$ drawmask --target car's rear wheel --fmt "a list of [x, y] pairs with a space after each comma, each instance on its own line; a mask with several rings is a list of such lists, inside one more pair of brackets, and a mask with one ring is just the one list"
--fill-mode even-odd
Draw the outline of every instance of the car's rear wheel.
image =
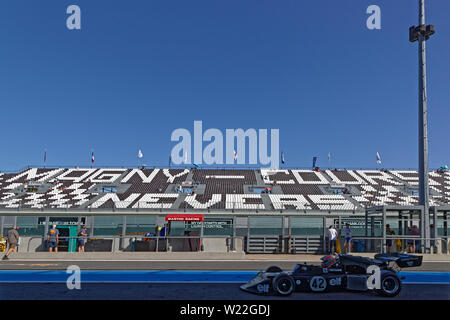
[[271, 266], [267, 268], [265, 272], [270, 273], [279, 273], [283, 271], [280, 267], [276, 266]]
[[276, 294], [283, 296], [287, 296], [292, 294], [293, 293], [295, 288], [295, 284], [293, 278], [290, 276], [286, 274], [278, 274], [273, 280], [273, 288]]
[[382, 275], [381, 280], [380, 289], [376, 289], [376, 291], [379, 295], [387, 297], [392, 297], [396, 296], [400, 293], [401, 289], [401, 281], [398, 277], [397, 275], [388, 273], [390, 274], [386, 274]]

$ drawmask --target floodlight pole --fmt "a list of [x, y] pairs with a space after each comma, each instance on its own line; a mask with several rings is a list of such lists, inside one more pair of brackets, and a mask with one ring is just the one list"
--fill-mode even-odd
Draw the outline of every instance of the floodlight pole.
[[[429, 194], [428, 167], [428, 139], [427, 116], [427, 102], [426, 79], [426, 41], [434, 32], [434, 25], [425, 26], [425, 0], [419, 0], [419, 27], [410, 27], [410, 42], [419, 41], [419, 129], [419, 205], [423, 206], [423, 213], [421, 219], [421, 235], [422, 239], [421, 244], [422, 249], [425, 253], [430, 251], [430, 243]], [[424, 238], [427, 239], [424, 244]]]

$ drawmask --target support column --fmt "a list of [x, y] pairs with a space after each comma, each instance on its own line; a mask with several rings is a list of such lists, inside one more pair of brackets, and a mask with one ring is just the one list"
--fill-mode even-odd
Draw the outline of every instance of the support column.
[[449, 212], [445, 211], [443, 213], [443, 226], [444, 230], [445, 248], [445, 252], [448, 253], [449, 253], [448, 242], [449, 244], [448, 237], [448, 228], [447, 230], [448, 224], [447, 217], [448, 213]]
[[364, 241], [364, 251], [367, 252], [369, 251], [369, 240], [367, 238], [369, 234], [368, 229], [369, 223], [368, 212], [366, 208], [365, 215], [365, 235], [366, 239]]
[[[418, 40], [419, 44], [418, 48], [419, 64], [419, 137], [419, 205], [423, 206], [423, 211], [420, 217], [421, 241], [421, 249], [423, 254], [425, 248], [428, 251], [430, 247], [430, 243], [429, 239], [430, 235], [429, 222], [429, 201], [428, 160], [428, 137], [427, 116], [427, 112], [426, 59], [426, 38], [425, 34], [419, 33]], [[425, 4], [424, 0], [419, 0], [419, 27], [424, 26], [425, 28]], [[424, 238], [427, 238], [426, 243], [424, 243]]]
[[323, 252], [326, 253], [328, 252], [327, 247], [327, 236], [326, 229], [327, 231], [326, 223], [326, 219], [327, 218], [323, 217]]
[[234, 216], [232, 221], [233, 225], [233, 232], [232, 241], [231, 246], [232, 244], [232, 250], [233, 252], [236, 251], [236, 216]]
[[0, 219], [0, 237], [3, 237], [4, 236], [3, 232], [4, 226], [4, 221], [5, 217], [3, 216], [1, 216]]
[[200, 239], [200, 244], [201, 242], [200, 248], [198, 248], [198, 251], [202, 251], [202, 247], [204, 242], [203, 243], [204, 231], [204, 221], [201, 221]]
[[47, 240], [47, 236], [49, 229], [49, 218], [47, 215], [45, 218], [44, 233], [44, 241]]
[[[375, 229], [374, 231], [375, 224], [374, 219], [375, 221], [375, 217], [371, 216], [373, 217], [370, 217], [371, 231], [371, 238], [373, 238], [375, 235]], [[372, 239], [370, 241], [370, 249], [371, 251], [374, 250], [374, 240]]]
[[120, 240], [119, 249], [122, 250], [124, 249], [124, 243], [126, 234], [127, 224], [127, 217], [125, 214], [123, 217], [122, 227], [122, 231]]
[[94, 216], [89, 217], [91, 218], [91, 223], [89, 236], [92, 237], [94, 236], [94, 227], [95, 221]]
[[382, 220], [382, 246], [381, 244], [382, 253], [386, 253], [387, 249], [386, 242], [386, 209], [387, 208], [383, 207]]

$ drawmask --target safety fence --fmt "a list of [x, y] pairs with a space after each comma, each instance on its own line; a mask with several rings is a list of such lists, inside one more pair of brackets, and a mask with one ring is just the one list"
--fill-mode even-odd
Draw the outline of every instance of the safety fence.
[[[219, 249], [217, 250], [226, 252], [235, 250], [236, 242], [237, 239], [242, 239], [242, 237], [218, 236], [152, 236], [132, 235], [122, 236], [90, 236], [82, 238], [78, 237], [59, 237], [58, 242], [59, 251], [76, 252], [83, 244], [86, 252], [119, 252], [123, 251], [136, 252], [142, 251], [143, 252], [193, 252], [204, 251], [204, 243], [210, 240], [220, 240], [214, 245]], [[19, 245], [19, 249], [26, 248], [26, 252], [46, 251], [50, 249], [49, 240], [42, 236], [36, 236], [25, 239], [27, 244]]]
[[[330, 241], [325, 236], [274, 236], [256, 235], [231, 237], [233, 236], [154, 236], [148, 237], [137, 235], [128, 235], [124, 236], [101, 236], [85, 237], [84, 245], [87, 252], [197, 252], [205, 250], [205, 243], [212, 239], [217, 252], [243, 251], [250, 254], [256, 253], [269, 254], [321, 254], [338, 252], [339, 253], [380, 253], [393, 252], [416, 253], [449, 254], [449, 237], [429, 238], [423, 239], [419, 237], [402, 236], [372, 237], [353, 237], [348, 244], [342, 236], [335, 246], [330, 246]], [[38, 236], [25, 239], [24, 243], [19, 243], [19, 251], [24, 252], [48, 251], [49, 247], [47, 237]], [[79, 237], [59, 237], [59, 243], [60, 251], [76, 252], [82, 244]], [[237, 239], [243, 244], [241, 248], [237, 248]]]

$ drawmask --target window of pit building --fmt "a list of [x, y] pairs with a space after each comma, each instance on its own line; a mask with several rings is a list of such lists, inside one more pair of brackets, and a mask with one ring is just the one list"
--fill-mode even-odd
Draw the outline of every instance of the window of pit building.
[[277, 235], [277, 236], [282, 234], [282, 217], [249, 217], [249, 227], [250, 235]]
[[290, 220], [291, 236], [304, 236], [309, 235], [314, 236], [322, 236], [324, 228], [323, 221], [323, 217], [291, 217]]
[[45, 227], [40, 221], [42, 220], [46, 221], [44, 217], [38, 218], [40, 217], [26, 216], [18, 216], [16, 222], [17, 227], [19, 228], [19, 232], [21, 237], [34, 236], [43, 236]]

